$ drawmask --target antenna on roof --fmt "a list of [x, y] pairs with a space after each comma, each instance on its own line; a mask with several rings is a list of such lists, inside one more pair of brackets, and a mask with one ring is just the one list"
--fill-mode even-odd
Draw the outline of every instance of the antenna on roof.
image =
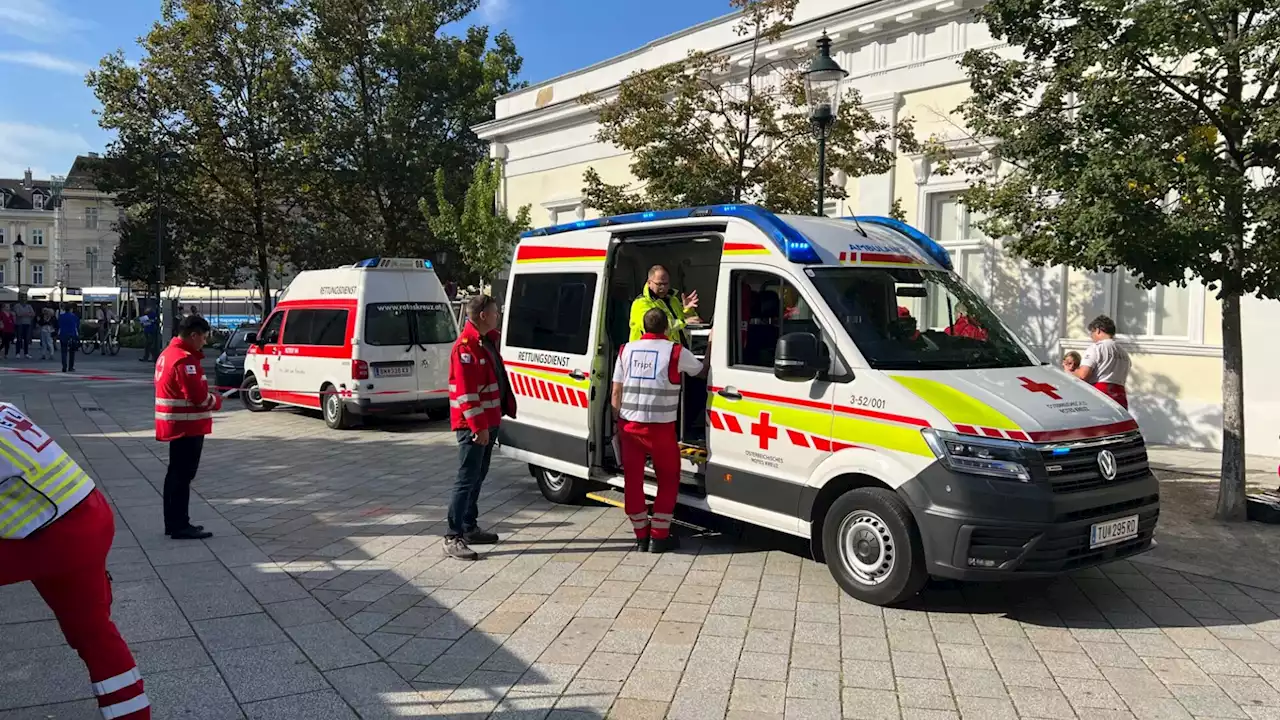
[[855, 223], [856, 229], [864, 238], [869, 238], [868, 234], [863, 228], [858, 220], [857, 216], [851, 216], [851, 217]]

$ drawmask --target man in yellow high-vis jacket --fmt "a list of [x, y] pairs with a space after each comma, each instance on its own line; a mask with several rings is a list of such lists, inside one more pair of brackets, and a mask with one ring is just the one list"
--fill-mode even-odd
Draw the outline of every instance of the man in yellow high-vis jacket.
[[86, 664], [99, 707], [105, 719], [143, 720], [151, 717], [149, 702], [132, 654], [110, 617], [111, 589], [105, 563], [114, 535], [114, 517], [106, 500], [92, 481], [52, 438], [11, 404], [0, 402], [0, 586], [30, 581], [53, 612], [65, 637]]
[[650, 309], [659, 308], [667, 316], [668, 324], [667, 337], [674, 342], [688, 346], [689, 342], [685, 329], [687, 324], [700, 322], [696, 312], [698, 297], [696, 290], [687, 295], [679, 295], [670, 285], [670, 275], [662, 265], [655, 265], [648, 270], [646, 283], [640, 294], [632, 303], [629, 315], [630, 336], [629, 343], [638, 340], [644, 333], [644, 316]]

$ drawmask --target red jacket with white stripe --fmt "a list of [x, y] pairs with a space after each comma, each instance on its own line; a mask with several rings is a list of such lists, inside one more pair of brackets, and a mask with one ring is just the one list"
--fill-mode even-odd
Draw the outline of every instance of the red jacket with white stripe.
[[[485, 345], [477, 328], [468, 320], [452, 348], [450, 360], [449, 387], [451, 426], [454, 430], [470, 429], [474, 434], [483, 430], [497, 428], [503, 415], [516, 417], [516, 404], [501, 358]], [[487, 338], [495, 349], [498, 344], [498, 331], [489, 332]]]
[[180, 338], [174, 338], [158, 359], [155, 368], [155, 423], [157, 440], [169, 441], [184, 437], [208, 435], [212, 432], [212, 414], [222, 407], [222, 397], [218, 394], [210, 391], [202, 366], [203, 354], [189, 349]]

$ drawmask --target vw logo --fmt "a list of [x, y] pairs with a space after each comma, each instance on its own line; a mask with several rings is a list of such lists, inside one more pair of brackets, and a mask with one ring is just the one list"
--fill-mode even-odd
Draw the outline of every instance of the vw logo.
[[1102, 450], [1097, 457], [1097, 462], [1103, 478], [1109, 481], [1115, 479], [1117, 472], [1117, 462], [1113, 453], [1108, 450]]

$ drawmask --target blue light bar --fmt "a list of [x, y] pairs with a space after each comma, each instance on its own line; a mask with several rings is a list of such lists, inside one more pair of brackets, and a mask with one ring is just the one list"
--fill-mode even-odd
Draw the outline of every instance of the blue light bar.
[[430, 260], [414, 258], [390, 258], [372, 257], [354, 263], [352, 267], [357, 268], [383, 268], [406, 269], [432, 269], [433, 265]]
[[[939, 244], [922, 232], [912, 226], [893, 218], [880, 216], [856, 216], [856, 220], [861, 223], [882, 226], [896, 231], [905, 236], [912, 241], [931, 258], [947, 270], [954, 270], [950, 254]], [[841, 219], [854, 219], [852, 216]]]
[[793, 262], [805, 264], [822, 264], [822, 260], [806, 236], [771, 212], [759, 206], [746, 204], [727, 204], [678, 209], [639, 212], [581, 221], [532, 230], [522, 233], [521, 238], [542, 237], [582, 229], [667, 220], [710, 217], [738, 217], [751, 223], [770, 237], [787, 259]]

